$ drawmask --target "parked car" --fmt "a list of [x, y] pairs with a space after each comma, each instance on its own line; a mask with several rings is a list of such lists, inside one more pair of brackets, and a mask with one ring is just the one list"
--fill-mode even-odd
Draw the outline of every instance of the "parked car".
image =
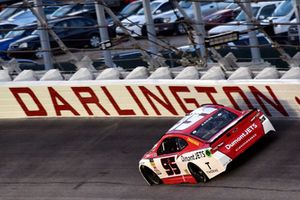
[[[147, 32], [145, 23], [144, 9], [140, 9], [136, 14], [122, 20], [122, 25], [130, 32], [133, 37], [137, 37], [146, 36]], [[158, 15], [162, 13], [166, 12], [172, 9], [173, 9], [173, 7], [172, 3], [167, 0], [157, 0], [150, 3], [150, 9], [154, 18]], [[119, 36], [124, 34], [123, 30], [119, 27], [116, 28], [116, 32]]]
[[238, 8], [238, 5], [234, 3], [232, 3], [225, 8], [226, 9], [219, 10], [209, 15], [204, 17], [203, 20], [205, 24], [205, 29], [208, 30], [222, 23], [227, 23], [233, 21], [240, 12], [241, 10], [239, 6]]
[[[25, 9], [27, 10], [23, 10], [15, 14], [7, 19], [8, 22], [13, 24], [20, 25], [24, 25], [35, 22], [37, 20], [36, 16], [32, 13], [30, 9]], [[48, 7], [44, 7], [44, 12], [47, 18], [48, 17], [53, 13], [53, 12], [59, 8], [59, 6], [46, 6]]]
[[[240, 37], [238, 41], [231, 42], [226, 45], [224, 45], [220, 48], [216, 50], [223, 56], [227, 55], [230, 52], [234, 54], [237, 59], [238, 62], [251, 62], [252, 58], [251, 57], [251, 52], [249, 38], [248, 34], [240, 36]], [[260, 49], [262, 59], [279, 68], [287, 68], [288, 64], [280, 58], [282, 56], [281, 55], [272, 44], [272, 43], [263, 33], [259, 33], [258, 35], [257, 33], [258, 44], [260, 45], [259, 49]], [[291, 57], [295, 55], [296, 54], [298, 50], [296, 48], [285, 46], [287, 47], [283, 47], [286, 53], [290, 55]]]
[[96, 20], [97, 18], [96, 10], [95, 7], [94, 3], [87, 3], [89, 4], [84, 4], [82, 8], [83, 9], [80, 9], [74, 12], [69, 13], [66, 15], [70, 17], [77, 16], [88, 17], [92, 18]]
[[[57, 19], [49, 21], [49, 25], [53, 30], [57, 34], [67, 47], [74, 48], [82, 48], [88, 46], [94, 48], [99, 47], [100, 42], [100, 38], [99, 31], [97, 27], [97, 22], [91, 18], [81, 17], [69, 17], [67, 18]], [[40, 30], [36, 30], [29, 36], [23, 38], [11, 44], [8, 50], [8, 56], [20, 58], [27, 57], [33, 58], [34, 57], [40, 58], [43, 54], [40, 52], [41, 46], [39, 34]], [[58, 47], [58, 45], [52, 37], [50, 37], [50, 44], [52, 49]], [[57, 51], [52, 51], [55, 53], [59, 52], [58, 48]]]
[[[22, 0], [10, 0], [5, 2], [9, 3], [9, 7], [4, 8], [0, 13], [0, 21], [5, 20], [9, 19], [8, 18], [21, 11], [24, 10], [23, 2], [20, 1]], [[42, 0], [42, 3], [49, 6], [49, 5], [58, 6], [62, 3], [61, 2], [53, 0]], [[29, 0], [28, 2], [33, 5], [33, 1], [31, 1]], [[19, 3], [14, 3], [17, 2]]]
[[35, 30], [37, 29], [37, 24], [35, 23], [33, 24], [31, 24], [23, 26], [19, 26], [14, 29], [6, 34], [3, 39], [0, 39], [0, 57], [3, 59], [9, 59], [9, 58], [6, 53], [6, 52], [8, 49], [10, 44], [20, 39], [29, 35]]
[[[138, 0], [130, 3], [122, 9], [120, 13], [117, 16], [118, 19], [122, 21], [124, 19], [132, 15], [134, 15], [142, 8], [143, 8], [142, 0]], [[109, 34], [111, 37], [115, 37], [116, 35], [116, 31], [117, 25], [113, 22], [112, 18], [109, 17], [107, 20], [108, 22], [108, 28]]]
[[[157, 34], [158, 33], [164, 33], [162, 32], [173, 33], [182, 34], [186, 33], [186, 22], [182, 19], [184, 19], [183, 15], [177, 10], [179, 9], [173, 9], [169, 11], [158, 15], [154, 17], [154, 21]], [[201, 2], [201, 12], [203, 17], [204, 17], [213, 13], [219, 10], [221, 10], [225, 8], [229, 5], [231, 1], [217, 2], [213, 2], [203, 1], [205, 2]], [[179, 6], [183, 9], [189, 18], [194, 18], [194, 12], [193, 8], [192, 3], [193, 2], [184, 0], [179, 2]]]
[[272, 15], [265, 20], [264, 19], [262, 25], [268, 26], [266, 29], [268, 33], [272, 36], [274, 40], [276, 40], [280, 42], [286, 42], [287, 40], [287, 35], [290, 25], [282, 24], [274, 25], [271, 23], [288, 23], [295, 19], [295, 11], [292, 0], [285, 0], [277, 7]]
[[[237, 31], [242, 32], [247, 30], [248, 28], [246, 21], [246, 15], [244, 11], [243, 11], [239, 13], [239, 14], [235, 19], [235, 20], [224, 25], [217, 26], [208, 31], [208, 35], [213, 35], [231, 31]], [[253, 14], [257, 20], [262, 20], [272, 15], [272, 14], [276, 8], [280, 3], [281, 2], [275, 1], [271, 2], [265, 2], [251, 3], [251, 6]]]

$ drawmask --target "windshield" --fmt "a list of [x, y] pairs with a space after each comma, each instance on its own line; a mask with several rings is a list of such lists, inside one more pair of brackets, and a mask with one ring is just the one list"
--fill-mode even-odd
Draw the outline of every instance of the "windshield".
[[18, 36], [20, 36], [26, 31], [24, 30], [14, 30], [9, 32], [5, 35], [4, 39], [5, 38], [14, 38]]
[[192, 4], [192, 2], [190, 1], [180, 1], [179, 3], [180, 7], [184, 8], [185, 9], [190, 8]]
[[287, 15], [289, 13], [291, 13], [289, 12], [293, 10], [293, 8], [292, 1], [290, 0], [286, 1], [285, 1], [278, 6], [275, 10], [272, 16], [275, 17], [279, 17]]
[[6, 19], [12, 15], [16, 10], [18, 8], [14, 8], [10, 7], [12, 8], [7, 8], [1, 11], [0, 14], [0, 19]]
[[27, 11], [23, 11], [16, 14], [11, 17], [10, 19], [15, 20], [27, 18], [31, 17], [35, 17], [34, 16], [30, 10], [25, 10]]
[[[241, 12], [240, 13], [236, 18], [235, 21], [246, 21], [246, 16], [244, 11], [243, 11]], [[254, 17], [255, 16], [256, 17], [259, 10], [259, 7], [252, 7], [252, 12]]]
[[[151, 12], [155, 11], [157, 7], [162, 3], [158, 2], [153, 2], [150, 4], [150, 8]], [[144, 9], [142, 8], [138, 11], [137, 15], [144, 15]]]
[[125, 7], [124, 7], [120, 13], [120, 15], [125, 16], [130, 15], [136, 13], [136, 10], [140, 8], [142, 3], [140, 2], [135, 2], [130, 4], [129, 4]]
[[61, 7], [55, 11], [52, 15], [54, 17], [62, 17], [66, 15], [72, 8], [72, 6], [67, 5], [62, 7]]
[[205, 121], [191, 133], [193, 135], [201, 139], [206, 141], [210, 139], [225, 127], [235, 119], [238, 117], [237, 115], [229, 111], [224, 109], [220, 109], [220, 110]]

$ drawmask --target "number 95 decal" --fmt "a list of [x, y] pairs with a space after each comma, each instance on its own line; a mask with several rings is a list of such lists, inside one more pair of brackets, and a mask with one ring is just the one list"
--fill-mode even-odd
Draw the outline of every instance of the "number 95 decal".
[[161, 163], [163, 167], [166, 171], [166, 172], [168, 175], [169, 176], [181, 174], [180, 170], [175, 162], [175, 157], [169, 157], [167, 158], [163, 158], [161, 159]]

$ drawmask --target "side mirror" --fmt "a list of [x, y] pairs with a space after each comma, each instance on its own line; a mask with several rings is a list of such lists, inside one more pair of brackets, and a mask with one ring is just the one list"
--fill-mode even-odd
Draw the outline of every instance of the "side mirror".
[[264, 15], [260, 15], [259, 18], [259, 20], [264, 20], [266, 17]]
[[162, 12], [160, 9], [156, 11], [155, 14], [161, 14]]

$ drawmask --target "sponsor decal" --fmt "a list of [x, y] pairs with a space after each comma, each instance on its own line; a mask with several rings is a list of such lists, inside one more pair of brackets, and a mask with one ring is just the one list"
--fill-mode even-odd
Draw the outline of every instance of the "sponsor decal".
[[209, 174], [218, 172], [218, 169], [212, 169], [209, 162], [204, 163], [206, 164], [209, 169], [209, 170], [205, 172]]
[[208, 149], [205, 151], [205, 153], [207, 157], [211, 157], [212, 155], [211, 151]]
[[205, 153], [203, 152], [205, 151], [197, 151], [199, 152], [195, 152], [194, 154], [187, 156], [181, 156], [181, 161], [184, 162], [192, 161], [200, 159], [206, 157]]
[[256, 123], [254, 123], [252, 124], [242, 132], [243, 133], [239, 136], [229, 144], [225, 145], [225, 147], [228, 151], [229, 150], [236, 145], [241, 141], [254, 130], [258, 127]]
[[153, 159], [154, 158], [150, 158], [149, 161], [150, 161], [150, 165], [151, 165], [154, 171], [157, 175], [161, 175], [161, 173], [157, 168]]
[[189, 142], [197, 146], [201, 145], [199, 144], [201, 143], [196, 140], [192, 138], [188, 137], [187, 140]]

